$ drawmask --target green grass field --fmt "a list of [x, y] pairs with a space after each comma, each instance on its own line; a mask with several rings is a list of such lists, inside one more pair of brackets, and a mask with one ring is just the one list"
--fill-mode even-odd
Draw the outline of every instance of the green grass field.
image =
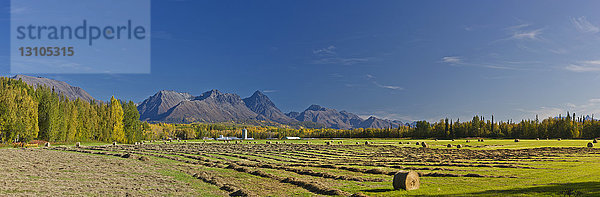
[[[151, 162], [160, 162], [165, 165], [172, 165], [182, 173], [161, 172], [176, 179], [198, 185], [198, 180], [191, 178], [194, 174], [202, 174], [202, 179], [218, 187], [201, 186], [209, 194], [231, 193], [240, 190], [252, 195], [263, 196], [299, 196], [332, 195], [347, 196], [359, 193], [370, 196], [573, 196], [600, 196], [600, 148], [585, 148], [589, 140], [565, 140], [549, 139], [521, 141], [485, 139], [483, 143], [471, 138], [468, 143], [463, 139], [453, 141], [447, 140], [334, 139], [329, 140], [259, 140], [245, 141], [238, 144], [231, 142], [195, 140], [176, 142], [159, 142], [142, 145], [129, 145], [85, 147], [81, 149], [64, 149], [77, 151], [84, 150], [111, 153], [129, 153], [151, 158]], [[392, 173], [404, 170], [414, 170], [420, 173], [421, 189], [411, 191], [393, 190], [392, 183]], [[417, 147], [416, 142], [424, 142], [428, 144], [428, 148]], [[230, 184], [233, 189], [229, 191], [223, 189], [222, 184]], [[293, 177], [294, 183], [283, 179]], [[332, 145], [326, 145], [326, 141], [333, 141]], [[363, 145], [366, 140], [371, 145]], [[464, 148], [455, 148], [460, 144]], [[448, 148], [448, 143], [454, 146]]]

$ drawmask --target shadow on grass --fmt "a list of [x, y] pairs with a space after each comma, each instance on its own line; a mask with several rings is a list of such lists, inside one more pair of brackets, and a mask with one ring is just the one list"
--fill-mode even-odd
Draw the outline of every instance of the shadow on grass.
[[[540, 195], [565, 196], [600, 196], [600, 182], [581, 182], [577, 183], [552, 184], [536, 186], [524, 188], [518, 188], [506, 190], [490, 190], [479, 192], [461, 194], [451, 195], [449, 196], [504, 196], [527, 195], [537, 196]], [[429, 195], [418, 195], [421, 196], [431, 196]]]
[[371, 192], [375, 193], [384, 192], [389, 192], [394, 190], [392, 189], [369, 189], [367, 190], [360, 190], [363, 192]]

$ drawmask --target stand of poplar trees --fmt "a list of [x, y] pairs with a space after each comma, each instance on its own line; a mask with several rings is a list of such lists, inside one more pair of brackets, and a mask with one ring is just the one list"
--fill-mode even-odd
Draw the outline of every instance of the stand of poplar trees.
[[0, 82], [0, 138], [3, 143], [12, 142], [27, 142], [34, 139], [57, 142], [94, 141], [132, 143], [144, 139], [143, 132], [143, 125], [139, 120], [139, 114], [133, 101], [123, 102], [112, 97], [110, 102], [94, 101], [86, 101], [79, 99], [70, 99], [54, 91], [52, 87], [40, 86], [34, 88], [19, 80], [1, 77]]

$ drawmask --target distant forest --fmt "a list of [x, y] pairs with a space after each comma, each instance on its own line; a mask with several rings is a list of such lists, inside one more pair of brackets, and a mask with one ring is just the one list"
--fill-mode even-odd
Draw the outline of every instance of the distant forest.
[[449, 139], [473, 137], [498, 138], [591, 138], [600, 137], [600, 121], [590, 120], [568, 113], [564, 116], [539, 120], [523, 120], [519, 122], [494, 122], [493, 117], [489, 121], [475, 115], [472, 120], [463, 122], [444, 119], [434, 123], [430, 123], [426, 121], [418, 121], [414, 127], [402, 126], [397, 128], [377, 129], [355, 129], [349, 130], [305, 128], [297, 125], [293, 126], [284, 125], [272, 126], [268, 124], [206, 123], [182, 124], [174, 124], [160, 123], [150, 124], [139, 120], [140, 116], [135, 104], [131, 101], [126, 102], [118, 100], [113, 97], [109, 102], [95, 101], [86, 101], [79, 99], [72, 100], [55, 92], [49, 87], [33, 87], [19, 80], [0, 77], [0, 136], [3, 143], [16, 142], [28, 142], [32, 140], [41, 140], [55, 142], [95, 141], [129, 143], [145, 140], [174, 138], [189, 139], [200, 139], [206, 137], [214, 138], [220, 135], [241, 137], [241, 129], [248, 129], [250, 136], [257, 139], [274, 138], [282, 138], [288, 136], [295, 136], [307, 138], [428, 138]]

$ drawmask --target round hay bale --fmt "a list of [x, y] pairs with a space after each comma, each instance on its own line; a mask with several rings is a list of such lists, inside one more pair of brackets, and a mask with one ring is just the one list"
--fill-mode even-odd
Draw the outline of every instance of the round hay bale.
[[50, 147], [51, 146], [49, 142], [46, 142], [44, 146], [46, 147]]
[[277, 140], [276, 144], [280, 144], [279, 140], [278, 142]]
[[539, 141], [541, 139], [537, 138], [535, 139]]
[[326, 145], [331, 145], [331, 142], [330, 141], [326, 141]]
[[404, 144], [401, 142], [399, 142], [399, 144]]
[[410, 142], [406, 142], [406, 144], [410, 144]]
[[365, 145], [368, 145], [370, 143], [367, 141], [365, 141]]
[[402, 172], [402, 171], [395, 174], [393, 180], [393, 186], [395, 190], [403, 189], [406, 190], [412, 190], [419, 189], [420, 185], [420, 181], [419, 176], [417, 172], [411, 170], [411, 171], [406, 172]]
[[117, 145], [117, 142], [113, 142], [112, 146], [113, 145]]
[[481, 142], [484, 142], [484, 139], [481, 139]]
[[426, 148], [429, 146], [424, 142], [421, 143], [422, 147]]
[[561, 138], [556, 139], [559, 141], [561, 141]]
[[592, 148], [594, 147], [594, 144], [591, 142], [590, 141], [587, 145], [587, 147]]
[[594, 138], [593, 143], [598, 143], [597, 139], [595, 139]]
[[451, 141], [455, 141], [453, 138]]
[[416, 142], [417, 147], [419, 144], [420, 146], [420, 142]]
[[357, 142], [356, 142], [357, 145], [361, 143]]
[[306, 144], [310, 144], [309, 140], [308, 142], [307, 140]]
[[466, 140], [466, 143], [469, 143], [470, 141], [471, 140]]
[[285, 141], [281, 142], [284, 144], [287, 142]]
[[451, 144], [447, 144], [447, 147], [450, 148], [453, 146]]
[[80, 141], [79, 143], [78, 141], [75, 145], [75, 147], [81, 147]]
[[458, 144], [460, 145], [455, 146], [458, 148], [462, 148], [462, 145]]
[[520, 140], [519, 139], [515, 139], [514, 142], [520, 142]]
[[436, 141], [438, 141], [437, 137], [435, 140]]

